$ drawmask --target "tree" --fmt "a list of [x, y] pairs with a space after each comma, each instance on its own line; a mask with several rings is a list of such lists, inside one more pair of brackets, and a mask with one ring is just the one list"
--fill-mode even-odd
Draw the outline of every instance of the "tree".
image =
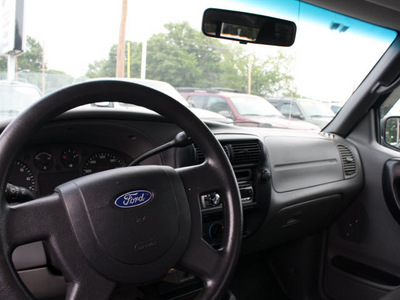
[[103, 59], [95, 62], [91, 64], [89, 64], [89, 69], [86, 74], [86, 76], [90, 78], [109, 77], [114, 77], [116, 73], [117, 49], [117, 45], [113, 45], [110, 50], [108, 59]]
[[[200, 76], [201, 72], [198, 67], [195, 54], [191, 53], [180, 47], [174, 42], [180, 42], [165, 38], [164, 34], [159, 34], [154, 36], [148, 41], [147, 76], [152, 79], [165, 81], [175, 86], [192, 86], [196, 84], [196, 79]], [[159, 49], [163, 49], [163, 51], [159, 51]]]
[[[27, 35], [27, 49], [24, 53], [17, 57], [17, 71], [25, 70], [29, 70], [31, 72], [42, 72], [43, 56], [43, 49], [39, 42], [38, 42], [33, 38]], [[46, 64], [45, 67], [46, 70]]]
[[293, 85], [294, 78], [290, 74], [290, 66], [293, 58], [285, 56], [281, 51], [275, 56], [271, 56], [264, 60], [258, 61], [260, 60], [255, 59], [252, 73], [253, 82], [252, 89], [253, 93], [262, 96], [278, 97], [285, 96], [296, 96], [296, 91]]
[[247, 81], [248, 75], [248, 55], [244, 52], [242, 48], [236, 44], [230, 44], [230, 45], [222, 49], [222, 60], [220, 64], [220, 77], [218, 83], [218, 87], [222, 87], [242, 91], [246, 91], [248, 83]]
[[[27, 35], [26, 44], [26, 51], [22, 54], [17, 57], [17, 71], [28, 70], [31, 72], [42, 72], [43, 50], [42, 45], [33, 38]], [[1, 57], [0, 62], [0, 71], [5, 72], [7, 71], [7, 57]]]
[[[178, 72], [184, 72], [181, 77], [187, 74], [191, 81], [186, 80], [182, 81], [175, 80], [174, 86], [188, 86], [209, 87], [215, 84], [218, 79], [218, 74], [220, 70], [220, 62], [222, 61], [221, 50], [226, 48], [220, 41], [206, 37], [200, 32], [192, 28], [187, 21], [179, 23], [169, 23], [165, 25], [167, 32], [166, 34], [159, 34], [157, 39], [158, 43], [150, 39], [149, 44], [153, 42], [156, 47], [163, 47], [163, 45], [168, 45], [168, 51], [163, 51], [167, 56], [168, 69], [175, 59], [174, 57], [177, 53], [182, 55], [177, 63], [180, 64]], [[154, 48], [155, 52], [164, 48]], [[151, 64], [151, 55], [149, 59]]]
[[[195, 87], [202, 88], [223, 87], [237, 90], [246, 91], [248, 83], [249, 57], [250, 53], [241, 45], [230, 43], [224, 43], [219, 40], [206, 37], [200, 32], [192, 28], [187, 21], [179, 23], [169, 23], [165, 25], [166, 33], [159, 33], [154, 35], [148, 40], [147, 49], [147, 60], [146, 73], [148, 79], [165, 81], [177, 87]], [[292, 94], [293, 79], [289, 71], [291, 60], [282, 53], [268, 57], [264, 60], [254, 59], [252, 65], [252, 93], [262, 96], [282, 96]], [[114, 76], [116, 60], [116, 44], [110, 48], [109, 58], [97, 61], [89, 65], [89, 69], [86, 75], [92, 77]], [[141, 43], [131, 42], [131, 77], [139, 77], [141, 65]]]

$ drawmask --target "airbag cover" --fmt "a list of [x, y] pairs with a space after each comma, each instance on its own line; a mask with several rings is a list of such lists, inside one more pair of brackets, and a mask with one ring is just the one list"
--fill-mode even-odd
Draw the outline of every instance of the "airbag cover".
[[[66, 207], [78, 242], [86, 256], [94, 265], [101, 264], [98, 251], [120, 263], [134, 265], [143, 265], [162, 259], [171, 259], [171, 264], [175, 263], [177, 254], [183, 253], [187, 243], [190, 231], [190, 215], [185, 191], [179, 176], [174, 169], [167, 167], [155, 167], [147, 166], [111, 170], [79, 178], [62, 185], [57, 188], [62, 197]], [[123, 197], [127, 200], [124, 205]]]

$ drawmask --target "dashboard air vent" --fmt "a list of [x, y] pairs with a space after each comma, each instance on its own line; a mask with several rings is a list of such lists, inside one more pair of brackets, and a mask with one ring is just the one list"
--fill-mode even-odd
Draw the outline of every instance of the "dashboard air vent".
[[[258, 163], [261, 159], [261, 148], [259, 142], [256, 140], [247, 140], [243, 141], [222, 142], [222, 146], [225, 152], [233, 165], [249, 164]], [[205, 157], [203, 151], [195, 144], [195, 158], [198, 163], [204, 161]]]
[[343, 145], [338, 145], [338, 148], [341, 159], [344, 175], [345, 179], [352, 177], [357, 173], [357, 166], [356, 161], [353, 154], [349, 148]]
[[[197, 162], [199, 163], [204, 161], [205, 157], [205, 156], [202, 150], [196, 145], [194, 145], [195, 149], [195, 157]], [[223, 145], [224, 152], [225, 152], [228, 157], [230, 157], [230, 153], [227, 145]]]
[[261, 159], [261, 149], [259, 144], [258, 141], [254, 140], [255, 141], [247, 141], [233, 142], [229, 145], [231, 145], [232, 153], [232, 158], [231, 160], [233, 165], [241, 164], [258, 163]]

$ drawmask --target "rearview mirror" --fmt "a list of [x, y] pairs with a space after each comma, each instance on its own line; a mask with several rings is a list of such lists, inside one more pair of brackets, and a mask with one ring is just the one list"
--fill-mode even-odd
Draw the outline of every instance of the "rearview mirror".
[[290, 46], [294, 43], [296, 31], [296, 26], [294, 22], [265, 16], [241, 12], [217, 9], [208, 9], [204, 12], [203, 19], [202, 30], [205, 35], [210, 37], [226, 39], [239, 41], [241, 43], [251, 43], [271, 45], [282, 46]]

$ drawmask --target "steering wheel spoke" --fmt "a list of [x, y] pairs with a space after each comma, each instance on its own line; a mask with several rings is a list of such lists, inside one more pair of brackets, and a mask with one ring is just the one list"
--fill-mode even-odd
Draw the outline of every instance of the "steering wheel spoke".
[[65, 221], [65, 214], [58, 194], [54, 193], [54, 194], [21, 204], [8, 205], [5, 214], [5, 226], [7, 230], [7, 237], [10, 248], [12, 248], [24, 244], [49, 238], [52, 232], [62, 224], [65, 224], [63, 217]]
[[[184, 254], [179, 262], [180, 267], [198, 276], [203, 280], [204, 286], [202, 297], [205, 299], [211, 299], [215, 296], [209, 291], [215, 291], [220, 289], [216, 285], [216, 278], [224, 277], [222, 274], [228, 265], [229, 272], [234, 269], [235, 261], [229, 261], [227, 253], [230, 253], [234, 248], [238, 252], [238, 247], [234, 244], [241, 239], [241, 222], [231, 223], [234, 220], [231, 215], [233, 209], [240, 209], [240, 203], [232, 203], [226, 200], [234, 195], [235, 191], [231, 188], [225, 188], [230, 185], [226, 180], [223, 171], [214, 166], [215, 165], [207, 161], [200, 165], [181, 168], [177, 169], [178, 174], [180, 175], [185, 188], [188, 199], [191, 212], [191, 223], [192, 232], [188, 246]], [[221, 250], [213, 249], [202, 237], [203, 228], [200, 201], [201, 196], [211, 192], [216, 192], [220, 194], [223, 206], [223, 211], [227, 231], [223, 238]], [[234, 233], [236, 234], [235, 238], [228, 239]], [[233, 204], [236, 208], [228, 207]], [[228, 280], [227, 276], [224, 280]]]
[[201, 195], [213, 191], [217, 192], [219, 191], [223, 191], [225, 188], [222, 183], [220, 176], [217, 171], [213, 166], [206, 162], [200, 165], [185, 167], [177, 169], [178, 174], [180, 175], [185, 186], [188, 197], [193, 196], [197, 198]]
[[112, 293], [116, 286], [114, 282], [108, 280], [98, 274], [91, 269], [86, 269], [85, 272], [80, 272], [78, 277], [73, 278], [76, 281], [68, 283], [66, 299], [70, 300], [81, 299], [109, 299]]
[[213, 248], [205, 241], [201, 237], [197, 236], [192, 236], [188, 246], [185, 253], [179, 262], [179, 266], [203, 279], [203, 281], [207, 281], [212, 277], [216, 270], [215, 269], [218, 264], [218, 262], [221, 258], [221, 254], [223, 250], [217, 250]]

